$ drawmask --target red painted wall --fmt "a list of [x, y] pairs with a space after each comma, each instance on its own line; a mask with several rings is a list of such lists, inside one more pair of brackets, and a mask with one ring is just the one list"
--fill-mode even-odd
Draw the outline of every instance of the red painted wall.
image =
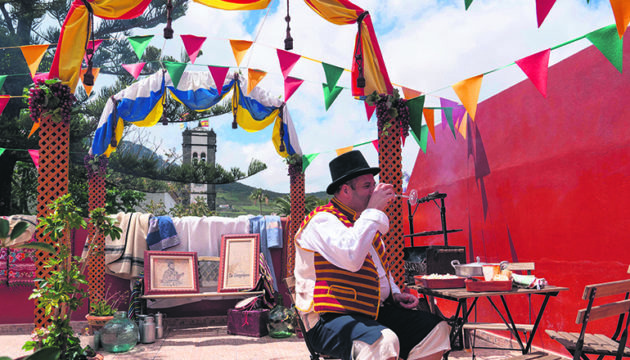
[[[469, 122], [466, 140], [458, 132], [456, 141], [448, 127], [436, 126], [436, 143], [429, 138], [427, 154], [419, 152], [408, 188], [417, 189], [420, 197], [434, 191], [446, 192], [447, 226], [465, 231], [449, 235], [449, 245], [466, 245], [469, 259], [479, 255], [483, 261], [535, 261], [537, 276], [546, 278], [550, 284], [569, 287], [570, 291], [551, 299], [541, 325], [543, 329], [580, 330], [575, 321], [577, 310], [587, 305], [581, 298], [584, 285], [628, 278], [630, 217], [630, 44], [625, 44], [624, 74], [619, 73], [593, 45], [551, 67], [548, 74], [548, 95], [545, 99], [528, 79], [479, 104], [475, 122]], [[439, 212], [432, 203], [420, 204], [414, 220], [414, 231], [435, 230], [440, 228]], [[562, 352], [563, 348], [541, 331], [536, 336], [535, 345]], [[478, 313], [478, 321], [500, 321], [485, 302]], [[522, 308], [515, 321], [527, 320], [526, 299], [509, 299], [512, 306]], [[601, 321], [589, 325], [589, 330], [612, 335], [609, 322]], [[443, 244], [441, 235], [416, 241], [416, 245]], [[534, 309], [542, 302], [534, 299]]]

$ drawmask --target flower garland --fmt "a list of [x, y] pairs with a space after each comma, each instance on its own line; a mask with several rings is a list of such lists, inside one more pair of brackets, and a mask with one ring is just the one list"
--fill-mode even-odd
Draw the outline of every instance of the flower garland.
[[409, 112], [405, 99], [400, 97], [398, 90], [394, 89], [393, 95], [385, 94], [378, 94], [376, 91], [366, 97], [366, 102], [371, 106], [376, 105], [376, 109], [378, 122], [378, 127], [386, 137], [388, 135], [387, 129], [397, 122], [400, 127], [401, 135], [402, 138], [406, 138], [409, 134], [410, 121]]
[[92, 179], [96, 175], [103, 177], [105, 176], [108, 164], [109, 159], [104, 155], [100, 155], [94, 156], [89, 154], [84, 157], [84, 165], [87, 171], [87, 175], [88, 179]]
[[29, 87], [27, 96], [31, 120], [36, 123], [43, 119], [51, 119], [58, 123], [62, 122], [69, 123], [73, 106], [76, 101], [76, 97], [72, 93], [69, 86], [65, 85], [59, 79], [39, 80]]

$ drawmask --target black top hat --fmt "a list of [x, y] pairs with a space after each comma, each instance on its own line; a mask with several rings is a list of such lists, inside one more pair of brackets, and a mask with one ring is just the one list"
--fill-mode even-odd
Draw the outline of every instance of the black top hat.
[[329, 166], [332, 179], [332, 183], [327, 188], [326, 192], [331, 195], [334, 194], [340, 185], [352, 179], [362, 175], [369, 174], [375, 175], [379, 173], [381, 169], [377, 167], [370, 167], [360, 151], [354, 150], [355, 151], [350, 151], [338, 156], [329, 163]]

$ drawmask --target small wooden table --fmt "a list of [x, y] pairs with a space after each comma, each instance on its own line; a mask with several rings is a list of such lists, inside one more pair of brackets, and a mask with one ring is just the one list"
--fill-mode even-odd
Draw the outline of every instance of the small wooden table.
[[[560, 291], [568, 291], [567, 287], [547, 286], [542, 289], [533, 289], [513, 288], [508, 291], [474, 292], [468, 291], [464, 288], [446, 289], [433, 289], [427, 288], [417, 285], [409, 285], [409, 288], [414, 289], [426, 297], [435, 297], [458, 302], [458, 305], [454, 319], [450, 336], [451, 344], [453, 348], [463, 348], [463, 328], [476, 329], [508, 330], [513, 334], [518, 343], [523, 354], [527, 354], [531, 349], [532, 341], [537, 330], [548, 301], [551, 296], [557, 296]], [[515, 324], [508, 306], [504, 297], [513, 295], [541, 295], [545, 297], [539, 310], [533, 325], [527, 325]], [[499, 323], [495, 324], [483, 324], [469, 323], [468, 318], [470, 313], [476, 305], [479, 298], [486, 298], [503, 321], [503, 324]], [[493, 301], [491, 297], [499, 297], [503, 305], [504, 312], [502, 313]], [[519, 330], [530, 332], [529, 339], [522, 339]], [[467, 299], [472, 299], [472, 304], [468, 308]], [[459, 337], [461, 344], [455, 344], [455, 340]], [[522, 344], [524, 340], [528, 340], [526, 344]], [[504, 349], [507, 350], [516, 350], [514, 349]]]

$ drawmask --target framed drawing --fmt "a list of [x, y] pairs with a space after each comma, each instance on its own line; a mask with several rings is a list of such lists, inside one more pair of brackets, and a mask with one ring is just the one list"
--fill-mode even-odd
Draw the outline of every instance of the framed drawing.
[[145, 295], [168, 294], [176, 294], [199, 293], [198, 272], [197, 252], [179, 252], [157, 251], [144, 251]]
[[250, 290], [255, 287], [258, 279], [259, 253], [259, 234], [228, 234], [222, 236], [219, 273], [218, 292], [232, 292], [246, 290]]
[[218, 282], [220, 257], [199, 256], [198, 259], [199, 264], [198, 268], [199, 278], [199, 283], [201, 291], [206, 291], [217, 292], [218, 288]]

